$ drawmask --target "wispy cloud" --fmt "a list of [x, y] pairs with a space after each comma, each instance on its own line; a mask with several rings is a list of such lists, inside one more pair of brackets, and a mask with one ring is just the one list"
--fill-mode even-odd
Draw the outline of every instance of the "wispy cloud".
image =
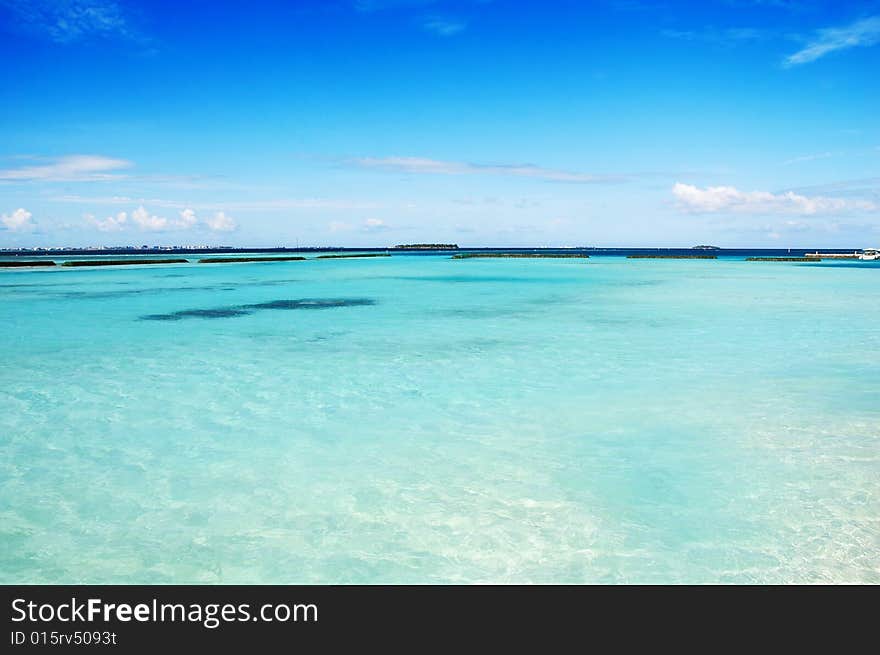
[[829, 158], [833, 156], [831, 152], [819, 153], [806, 155], [792, 158], [782, 162], [782, 165], [788, 165], [807, 162]]
[[119, 206], [139, 203], [169, 209], [189, 209], [208, 211], [284, 211], [300, 209], [321, 210], [366, 210], [384, 208], [383, 204], [370, 201], [316, 198], [298, 198], [224, 202], [193, 202], [181, 200], [157, 198], [135, 198], [127, 196], [87, 196], [72, 194], [66, 194], [48, 198], [53, 202], [106, 206]]
[[719, 29], [712, 26], [708, 26], [698, 30], [682, 30], [666, 29], [661, 31], [661, 35], [670, 38], [688, 41], [712, 43], [722, 45], [732, 45], [738, 43], [757, 41], [768, 38], [771, 34], [766, 30], [746, 27]]
[[373, 218], [366, 219], [359, 225], [344, 221], [331, 221], [328, 225], [328, 230], [332, 233], [340, 233], [351, 232], [357, 229], [362, 232], [369, 233], [377, 233], [387, 231], [394, 228], [382, 219]]
[[5, 214], [0, 215], [0, 224], [6, 230], [19, 232], [30, 231], [34, 229], [35, 225], [31, 220], [32, 213], [23, 208], [18, 208], [9, 215]]
[[350, 159], [347, 163], [361, 168], [389, 172], [413, 174], [454, 175], [470, 175], [483, 174], [540, 179], [545, 181], [579, 183], [612, 183], [624, 181], [622, 176], [599, 175], [551, 169], [528, 164], [478, 164], [465, 162], [445, 161], [414, 157], [387, 157], [381, 158], [367, 157]]
[[695, 42], [702, 42], [725, 46], [761, 41], [773, 38], [781, 38], [805, 41], [805, 45], [798, 51], [786, 57], [783, 61], [783, 66], [789, 67], [814, 61], [832, 52], [859, 46], [871, 46], [880, 43], [880, 16], [869, 16], [842, 27], [832, 27], [816, 30], [811, 37], [806, 38], [772, 29], [747, 27], [723, 28], [708, 26], [697, 29], [665, 29], [660, 31], [662, 35], [669, 38]]
[[353, 4], [356, 10], [367, 13], [394, 9], [415, 8], [423, 7], [433, 4], [436, 0], [354, 0]]
[[787, 67], [808, 63], [816, 60], [832, 52], [862, 46], [872, 46], [880, 43], [880, 16], [872, 16], [855, 21], [847, 26], [819, 29], [812, 39], [800, 50], [785, 58], [783, 65]]
[[667, 11], [668, 7], [667, 3], [663, 1], [629, 0], [604, 0], [603, 4], [607, 5], [611, 8], [618, 11], [643, 12], [651, 12], [656, 10]]
[[126, 160], [96, 155], [72, 155], [49, 160], [47, 163], [36, 164], [15, 168], [0, 170], [0, 181], [16, 181], [20, 182], [33, 181], [58, 181], [62, 182], [81, 181], [95, 181], [118, 180], [125, 176], [113, 172], [131, 167], [132, 163]]
[[[425, 10], [437, 3], [437, 0], [354, 0], [353, 5], [356, 10], [362, 13], [373, 13], [393, 10], [406, 11], [413, 13], [423, 13], [418, 10]], [[417, 20], [417, 24], [425, 31], [440, 37], [451, 37], [461, 33], [467, 28], [468, 22], [462, 19], [432, 13]]]
[[[718, 226], [720, 230], [741, 234], [753, 233], [774, 240], [785, 238], [787, 243], [794, 245], [792, 241], [798, 242], [806, 246], [815, 247], [817, 239], [830, 236], [845, 237], [849, 244], [855, 243], [857, 239], [863, 239], [865, 234], [877, 233], [877, 226], [873, 223], [842, 221], [832, 217], [824, 218], [812, 217], [808, 220], [796, 219], [779, 219], [760, 224], [751, 225], [738, 223]], [[852, 235], [855, 239], [850, 239], [845, 235]]]
[[859, 179], [841, 180], [830, 183], [813, 185], [790, 189], [796, 193], [808, 195], [826, 195], [831, 194], [841, 197], [872, 198], [880, 202], [880, 177], [869, 177]]
[[427, 31], [442, 37], [449, 37], [454, 36], [464, 31], [468, 25], [464, 22], [456, 19], [437, 17], [428, 17], [422, 23], [422, 27]]
[[788, 10], [797, 11], [804, 8], [811, 3], [810, 0], [725, 0], [727, 4], [736, 7], [765, 6]]
[[6, 9], [22, 29], [42, 36], [54, 42], [64, 44], [91, 38], [113, 38], [136, 39], [140, 38], [132, 27], [120, 4], [111, 0], [0, 0], [0, 8]]
[[775, 194], [763, 191], [742, 191], [734, 187], [722, 186], [699, 188], [695, 186], [676, 182], [672, 189], [679, 209], [692, 213], [719, 213], [811, 215], [857, 211], [880, 211], [880, 205], [870, 201], [822, 196], [805, 196], [789, 191]]

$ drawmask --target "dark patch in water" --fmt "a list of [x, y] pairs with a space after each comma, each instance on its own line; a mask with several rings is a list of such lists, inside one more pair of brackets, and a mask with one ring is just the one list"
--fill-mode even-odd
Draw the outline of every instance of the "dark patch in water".
[[242, 309], [232, 308], [218, 308], [216, 309], [199, 309], [185, 310], [164, 314], [159, 314], [140, 316], [141, 320], [171, 321], [175, 321], [187, 318], [201, 318], [208, 319], [227, 318], [251, 314], [251, 312]]
[[374, 305], [375, 301], [371, 299], [361, 298], [343, 298], [339, 299], [310, 299], [288, 300], [277, 300], [264, 303], [254, 304], [243, 306], [249, 309], [296, 310], [294, 309], [323, 309], [340, 307]]
[[260, 310], [326, 309], [343, 307], [356, 306], [375, 305], [375, 300], [366, 298], [333, 298], [329, 299], [312, 299], [278, 300], [262, 303], [207, 309], [193, 309], [161, 314], [142, 315], [140, 320], [169, 321], [175, 321], [190, 318], [228, 318], [247, 315]]

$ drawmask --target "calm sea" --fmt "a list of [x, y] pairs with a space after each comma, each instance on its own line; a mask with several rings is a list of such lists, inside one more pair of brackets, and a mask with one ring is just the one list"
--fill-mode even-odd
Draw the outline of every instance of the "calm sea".
[[274, 263], [0, 270], [0, 582], [69, 583], [880, 582], [880, 263], [826, 261], [818, 264], [744, 262], [745, 252], [723, 251], [719, 260], [633, 260], [596, 250], [590, 259], [453, 260], [444, 254]]

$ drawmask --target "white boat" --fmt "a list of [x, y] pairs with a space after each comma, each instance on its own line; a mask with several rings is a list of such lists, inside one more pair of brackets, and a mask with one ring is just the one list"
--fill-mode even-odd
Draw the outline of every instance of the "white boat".
[[858, 259], [865, 261], [871, 261], [880, 260], [880, 249], [872, 248], [865, 248], [859, 256]]

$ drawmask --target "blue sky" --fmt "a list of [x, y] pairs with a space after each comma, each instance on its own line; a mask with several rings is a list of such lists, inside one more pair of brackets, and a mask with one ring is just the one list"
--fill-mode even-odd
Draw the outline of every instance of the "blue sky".
[[731, 247], [851, 247], [880, 246], [880, 1], [707, 0], [703, 2], [466, 0], [326, 0], [322, 2], [124, 2], [116, 0], [0, 0], [0, 247], [133, 244], [324, 245], [379, 246], [404, 242], [441, 241], [468, 245], [607, 246], [716, 244]]

